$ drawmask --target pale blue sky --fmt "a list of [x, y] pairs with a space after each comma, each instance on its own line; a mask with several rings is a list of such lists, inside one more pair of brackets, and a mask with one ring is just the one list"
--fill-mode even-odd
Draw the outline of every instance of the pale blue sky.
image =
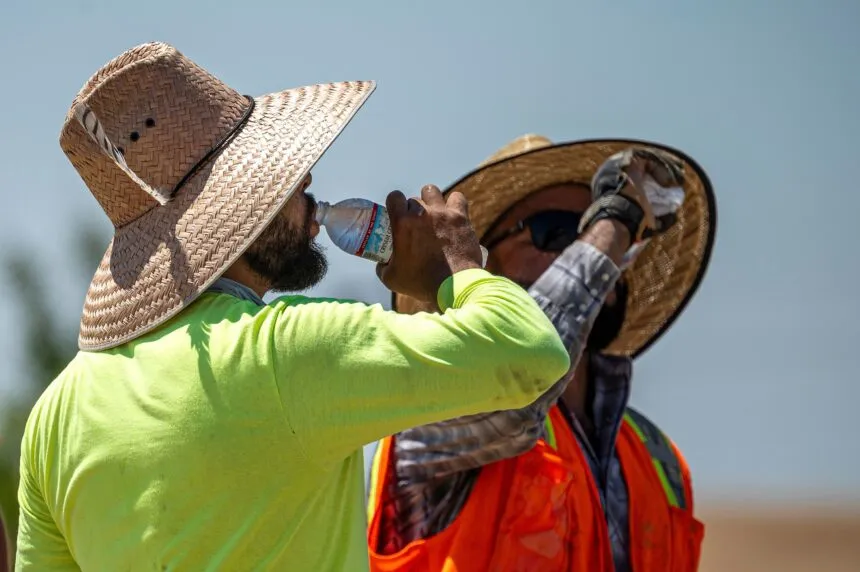
[[[860, 329], [856, 222], [860, 207], [857, 183], [860, 83], [860, 3], [850, 0], [739, 1], [495, 2], [276, 2], [162, 1], [122, 3], [93, 0], [50, 2], [7, 0], [0, 11], [0, 106], [4, 111], [0, 156], [4, 205], [0, 227], [2, 250], [27, 248], [44, 264], [56, 286], [49, 301], [59, 315], [74, 320], [83, 300], [65, 260], [73, 221], [109, 227], [56, 143], [62, 119], [76, 91], [99, 66], [129, 47], [150, 40], [167, 41], [241, 91], [253, 94], [331, 80], [376, 79], [379, 90], [314, 171], [316, 195], [332, 200], [358, 195], [380, 200], [393, 188], [415, 191], [425, 182], [446, 186], [516, 135], [534, 131], [558, 140], [606, 136], [650, 138], [685, 149], [703, 164], [716, 186], [720, 223], [712, 266], [700, 292], [680, 322], [636, 364], [634, 402], [673, 436], [687, 454], [701, 495], [818, 496], [852, 491], [860, 498], [860, 447], [855, 443]], [[330, 249], [331, 274], [315, 292], [388, 303], [371, 265]], [[16, 309], [6, 302], [0, 327], [0, 355], [9, 365], [0, 379], [0, 398], [21, 378], [16, 369]], [[3, 283], [0, 299], [9, 299], [8, 285]]]

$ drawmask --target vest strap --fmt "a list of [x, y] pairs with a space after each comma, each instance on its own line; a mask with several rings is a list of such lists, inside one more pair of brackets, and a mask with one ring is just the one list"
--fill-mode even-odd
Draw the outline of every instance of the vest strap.
[[556, 437], [553, 425], [550, 418], [549, 413], [545, 418], [545, 424], [546, 441], [549, 446], [557, 451], [557, 444]]
[[632, 408], [627, 408], [624, 418], [646, 447], [670, 505], [677, 508], [686, 509], [687, 504], [680, 462], [668, 438], [660, 431], [658, 427], [643, 415]]
[[372, 522], [380, 497], [379, 493], [381, 484], [378, 480], [382, 478], [383, 466], [382, 468], [383, 454], [389, 449], [393, 437], [378, 441], [372, 460], [368, 482], [367, 499], [367, 505], [366, 507], [368, 524]]

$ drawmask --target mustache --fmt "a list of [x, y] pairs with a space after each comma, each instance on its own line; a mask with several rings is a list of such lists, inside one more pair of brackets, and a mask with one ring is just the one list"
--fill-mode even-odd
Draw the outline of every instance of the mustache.
[[308, 202], [307, 203], [305, 221], [305, 228], [303, 229], [306, 233], [310, 229], [315, 217], [316, 210], [317, 206], [317, 202], [313, 194], [305, 192], [305, 196]]

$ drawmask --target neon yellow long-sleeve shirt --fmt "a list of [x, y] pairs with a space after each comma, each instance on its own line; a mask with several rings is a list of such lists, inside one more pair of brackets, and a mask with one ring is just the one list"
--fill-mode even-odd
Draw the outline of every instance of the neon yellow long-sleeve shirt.
[[362, 445], [413, 426], [489, 410], [525, 407], [569, 368], [569, 357], [550, 322], [526, 292], [508, 280], [473, 269], [450, 277], [439, 290], [441, 314], [399, 315], [376, 305], [288, 296], [261, 307], [225, 294], [207, 294], [160, 329], [113, 350], [79, 353], [41, 397], [31, 412], [22, 444], [17, 570], [153, 571], [278, 570], [317, 572], [367, 570]]

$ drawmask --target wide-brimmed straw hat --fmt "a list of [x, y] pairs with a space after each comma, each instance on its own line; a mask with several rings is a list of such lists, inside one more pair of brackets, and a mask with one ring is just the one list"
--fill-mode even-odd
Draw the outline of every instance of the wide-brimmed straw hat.
[[131, 49], [109, 62], [86, 83], [73, 102], [60, 134], [60, 145], [115, 227], [115, 234], [87, 292], [80, 328], [79, 347], [90, 351], [116, 346], [133, 339], [165, 322], [190, 304], [239, 257], [275, 217], [305, 177], [376, 87], [373, 81], [342, 82], [302, 87], [253, 98], [239, 93], [194, 63], [169, 44], [149, 43]]
[[588, 186], [596, 170], [613, 154], [635, 146], [657, 148], [671, 153], [683, 163], [685, 174], [685, 200], [677, 215], [677, 221], [668, 231], [653, 238], [625, 272], [628, 296], [625, 321], [616, 340], [603, 351], [608, 354], [635, 357], [641, 354], [667, 330], [685, 308], [700, 284], [709, 262], [715, 238], [716, 222], [716, 204], [711, 183], [701, 166], [682, 151], [655, 142], [627, 139], [584, 140], [554, 144], [547, 138], [536, 135], [525, 135], [508, 144], [471, 172], [449, 187], [445, 192], [460, 191], [468, 199], [471, 220], [478, 236], [484, 238], [494, 223], [516, 203], [539, 190], [560, 184], [577, 183]]

